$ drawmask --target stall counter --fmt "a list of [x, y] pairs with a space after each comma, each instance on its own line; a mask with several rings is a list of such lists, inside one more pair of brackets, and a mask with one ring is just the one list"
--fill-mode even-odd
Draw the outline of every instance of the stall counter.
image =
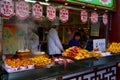
[[109, 80], [113, 79], [111, 80], [116, 80], [116, 65], [119, 61], [120, 63], [120, 55], [113, 55], [109, 56], [100, 58], [96, 59], [98, 58], [93, 58], [81, 60], [75, 60], [75, 62], [71, 64], [68, 64], [65, 69], [64, 65], [55, 65], [49, 68], [43, 68], [45, 67], [39, 68], [38, 68], [31, 70], [24, 71], [12, 73], [8, 74], [10, 73], [7, 73], [3, 68], [3, 73], [2, 80], [72, 80], [70, 79], [78, 80], [82, 80], [86, 79], [91, 80], [95, 79], [96, 80]]

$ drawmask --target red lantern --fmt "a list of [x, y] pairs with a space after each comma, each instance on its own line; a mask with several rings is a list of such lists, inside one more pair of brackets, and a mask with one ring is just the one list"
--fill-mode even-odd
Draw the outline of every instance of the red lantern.
[[11, 18], [14, 14], [14, 2], [11, 0], [4, 0], [0, 1], [0, 11], [2, 12], [0, 12], [4, 18]]
[[95, 11], [91, 13], [91, 21], [94, 25], [95, 24], [98, 22], [98, 13]]
[[33, 4], [32, 7], [32, 16], [37, 20], [39, 20], [42, 16], [43, 18], [43, 9], [42, 5], [39, 4], [41, 3], [37, 2]]
[[105, 12], [103, 15], [103, 19], [102, 17], [103, 21], [102, 19], [104, 25], [107, 25], [108, 23], [108, 16]]
[[81, 20], [84, 24], [85, 23], [88, 21], [88, 12], [85, 10], [81, 10], [81, 15], [80, 13], [81, 19]]
[[26, 19], [29, 15], [29, 4], [23, 0], [20, 0], [16, 2], [16, 15], [21, 19]]
[[48, 20], [53, 21], [55, 20], [56, 16], [56, 10], [54, 6], [55, 5], [50, 4], [52, 5], [47, 6], [47, 16]]
[[63, 6], [60, 10], [59, 15], [59, 17], [62, 23], [63, 22], [64, 23], [68, 21], [69, 17], [69, 10], [64, 7]]

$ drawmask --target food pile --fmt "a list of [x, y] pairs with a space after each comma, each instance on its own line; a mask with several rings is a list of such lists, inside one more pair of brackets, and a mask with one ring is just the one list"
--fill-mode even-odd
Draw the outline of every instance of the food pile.
[[18, 59], [5, 59], [4, 64], [5, 64], [5, 68], [6, 68], [8, 72], [14, 72], [24, 70], [30, 69], [34, 69], [34, 62], [33, 64], [30, 60], [26, 59], [22, 59], [16, 58]]
[[52, 59], [49, 58], [44, 56], [38, 56], [28, 59], [35, 64], [35, 66], [39, 67], [47, 65], [52, 63]]
[[110, 52], [115, 53], [119, 53], [120, 51], [120, 43], [114, 42], [108, 47], [107, 51]]
[[72, 46], [74, 47], [71, 47], [65, 50], [63, 54], [65, 57], [73, 58], [74, 59], [78, 60], [88, 58], [92, 57], [89, 55], [89, 54], [88, 50], [82, 49], [78, 47]]
[[92, 58], [93, 57], [98, 58], [102, 57], [102, 54], [99, 53], [95, 51], [91, 52], [87, 51], [89, 50], [82, 49], [78, 47], [72, 46], [74, 47], [71, 47], [65, 50], [63, 54], [65, 57], [73, 58], [74, 59], [79, 60], [88, 58]]

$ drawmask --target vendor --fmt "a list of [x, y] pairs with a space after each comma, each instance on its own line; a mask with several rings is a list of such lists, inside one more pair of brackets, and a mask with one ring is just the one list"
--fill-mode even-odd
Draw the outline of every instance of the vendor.
[[59, 38], [58, 34], [57, 30], [58, 32], [59, 26], [58, 25], [54, 25], [51, 27], [54, 27], [50, 29], [47, 36], [48, 46], [49, 55], [54, 56], [61, 56], [62, 55], [62, 51], [64, 51], [63, 47]]
[[80, 47], [80, 36], [79, 32], [75, 32], [77, 33], [74, 33], [74, 35], [72, 39], [71, 39], [69, 43], [69, 47], [75, 46]]
[[38, 46], [40, 46], [39, 41], [39, 36], [31, 30], [30, 29], [28, 33], [29, 37], [28, 35], [29, 44], [29, 48], [32, 52], [33, 53], [39, 51], [40, 51], [40, 47]]
[[83, 28], [81, 28], [77, 31], [81, 34], [80, 35], [81, 40], [80, 38], [81, 46], [82, 47], [84, 47], [85, 46], [88, 39], [89, 39], [88, 36], [85, 32]]

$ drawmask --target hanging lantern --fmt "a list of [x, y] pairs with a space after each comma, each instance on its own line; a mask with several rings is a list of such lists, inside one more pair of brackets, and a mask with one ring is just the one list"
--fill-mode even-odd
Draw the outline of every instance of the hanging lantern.
[[95, 11], [91, 13], [91, 20], [92, 24], [96, 24], [98, 21], [98, 13]]
[[88, 12], [85, 10], [81, 10], [81, 15], [80, 13], [82, 23], [86, 23], [88, 20]]
[[69, 10], [64, 7], [63, 6], [60, 10], [59, 15], [59, 19], [60, 17], [61, 22], [65, 23], [66, 22], [69, 20]]
[[33, 16], [35, 20], [39, 20], [42, 16], [43, 18], [43, 9], [42, 5], [38, 2], [37, 2], [33, 4], [32, 7], [32, 16]]
[[0, 12], [4, 18], [8, 18], [7, 19], [12, 17], [14, 14], [14, 2], [11, 0], [4, 0], [0, 1]]
[[102, 17], [103, 17], [102, 20], [104, 25], [107, 25], [108, 23], [108, 16], [105, 12]]
[[29, 15], [29, 4], [23, 0], [20, 0], [16, 2], [16, 16], [17, 16], [21, 19], [26, 19]]
[[52, 5], [47, 6], [47, 16], [48, 20], [53, 21], [54, 21], [54, 20], [56, 17], [56, 10], [54, 6], [55, 5], [50, 4]]

